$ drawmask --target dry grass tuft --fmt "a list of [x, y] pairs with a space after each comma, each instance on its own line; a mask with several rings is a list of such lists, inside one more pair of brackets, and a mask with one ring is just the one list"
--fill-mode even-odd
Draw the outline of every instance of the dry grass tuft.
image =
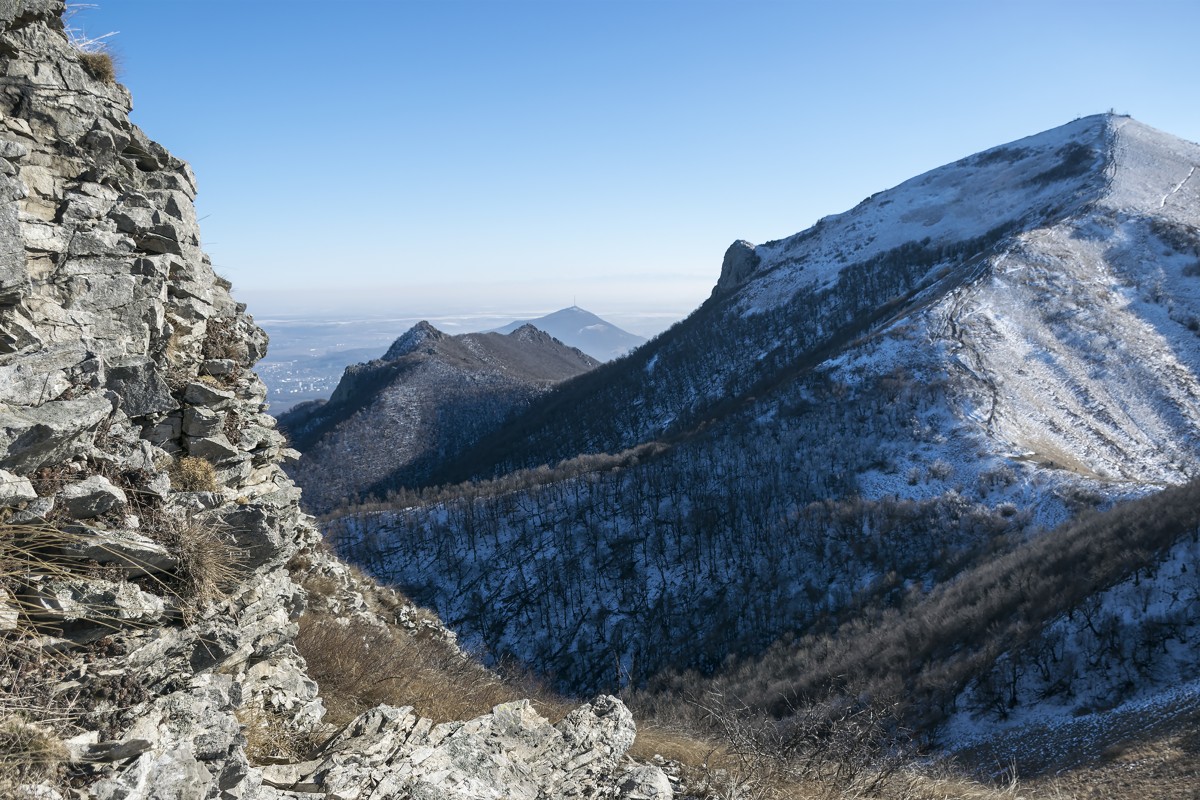
[[177, 490], [192, 492], [214, 492], [218, 489], [215, 469], [211, 463], [202, 458], [191, 456], [185, 456], [176, 460], [169, 470], [169, 474], [172, 486]]
[[177, 594], [183, 605], [185, 617], [208, 604], [223, 597], [242, 575], [241, 566], [244, 557], [242, 552], [212, 527], [192, 519], [170, 531], [164, 543], [179, 560], [177, 576], [180, 583]]
[[252, 765], [263, 765], [277, 763], [292, 763], [305, 760], [309, 757], [318, 743], [312, 733], [298, 731], [288, 725], [289, 720], [285, 715], [262, 709], [244, 709], [237, 712], [237, 717], [243, 728], [243, 735], [247, 738], [246, 755]]
[[309, 613], [301, 619], [296, 645], [308, 663], [309, 675], [319, 683], [327, 710], [326, 720], [341, 726], [381, 702], [397, 706], [412, 706], [418, 714], [438, 722], [467, 719], [488, 713], [495, 705], [516, 699], [520, 696], [496, 676], [443, 641], [430, 638], [418, 638], [393, 626], [376, 626], [357, 620], [339, 620], [329, 616]]
[[116, 68], [112, 55], [107, 52], [80, 52], [79, 57], [85, 70], [93, 77], [106, 83], [116, 83]]
[[20, 797], [21, 785], [55, 782], [60, 778], [70, 754], [53, 730], [15, 715], [0, 719], [0, 794], [6, 797]]

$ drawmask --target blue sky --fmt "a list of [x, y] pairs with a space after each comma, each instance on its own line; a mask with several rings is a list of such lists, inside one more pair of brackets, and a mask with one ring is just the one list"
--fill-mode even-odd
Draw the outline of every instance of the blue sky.
[[982, 149], [1112, 108], [1187, 139], [1200, 140], [1200, 98], [1194, 37], [1200, 25], [1200, 2], [794, 2], [678, 0], [453, 0], [326, 2], [249, 0], [100, 0], [74, 19], [92, 36], [110, 32], [122, 80], [134, 93], [134, 122], [196, 169], [205, 248], [254, 311], [384, 310], [422, 315], [477, 311], [547, 311], [575, 302], [598, 313], [687, 313], [708, 295], [730, 241], [779, 239], [914, 175]]

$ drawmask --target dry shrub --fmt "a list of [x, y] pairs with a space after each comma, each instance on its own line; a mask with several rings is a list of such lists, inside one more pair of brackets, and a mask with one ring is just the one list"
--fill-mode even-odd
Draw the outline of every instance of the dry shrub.
[[172, 485], [176, 490], [194, 492], [213, 492], [217, 491], [216, 471], [212, 464], [205, 459], [192, 456], [185, 456], [176, 460], [170, 469], [169, 474]]
[[243, 728], [243, 733], [247, 741], [245, 752], [251, 764], [260, 765], [276, 763], [290, 763], [306, 760], [312, 753], [318, 743], [313, 732], [298, 731], [289, 725], [289, 719], [284, 715], [267, 709], [247, 708], [238, 711], [236, 715]]
[[226, 539], [213, 527], [194, 520], [188, 520], [165, 535], [165, 544], [180, 562], [177, 571], [179, 586], [176, 593], [181, 601], [185, 616], [224, 596], [242, 575], [243, 552]]
[[357, 620], [340, 620], [326, 615], [309, 613], [301, 619], [296, 645], [307, 662], [309, 675], [318, 682], [327, 710], [327, 721], [341, 726], [379, 703], [413, 707], [418, 714], [438, 722], [467, 719], [490, 712], [495, 705], [518, 698], [503, 681], [444, 642], [431, 638], [419, 638], [392, 626], [376, 626]]
[[116, 68], [112, 55], [107, 52], [81, 52], [79, 56], [81, 63], [86, 71], [94, 78], [107, 83], [114, 83], [116, 79]]
[[33, 723], [19, 716], [14, 715], [0, 719], [0, 792], [5, 797], [21, 797], [21, 785], [51, 783], [58, 781], [70, 754], [54, 731], [45, 726]]

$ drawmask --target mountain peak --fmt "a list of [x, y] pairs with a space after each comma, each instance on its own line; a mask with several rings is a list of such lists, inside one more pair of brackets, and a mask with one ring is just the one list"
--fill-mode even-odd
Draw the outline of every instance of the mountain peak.
[[600, 361], [610, 361], [645, 343], [646, 339], [623, 330], [593, 313], [575, 304], [538, 318], [529, 320], [520, 320], [495, 330], [496, 333], [510, 334], [527, 325], [531, 325], [537, 330]]
[[393, 361], [411, 353], [423, 344], [429, 341], [438, 341], [448, 336], [423, 319], [395, 340], [383, 357], [383, 361]]

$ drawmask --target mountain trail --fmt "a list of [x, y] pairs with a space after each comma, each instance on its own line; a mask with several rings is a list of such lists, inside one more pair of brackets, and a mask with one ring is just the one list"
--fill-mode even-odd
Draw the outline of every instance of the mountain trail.
[[1166, 195], [1162, 199], [1159, 207], [1164, 207], [1169, 199], [1180, 191], [1183, 187], [1192, 177], [1197, 169], [1196, 165], [1193, 165], [1187, 175]]

